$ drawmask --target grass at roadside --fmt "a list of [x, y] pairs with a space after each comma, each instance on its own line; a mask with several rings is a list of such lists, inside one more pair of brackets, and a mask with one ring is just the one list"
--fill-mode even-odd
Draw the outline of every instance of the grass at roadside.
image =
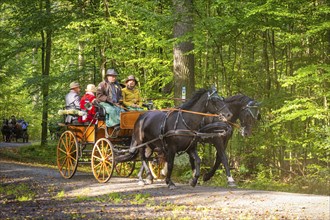
[[48, 165], [56, 165], [56, 144], [49, 144], [49, 145], [45, 147], [41, 147], [41, 145], [37, 143], [28, 146], [0, 148], [0, 157], [5, 159], [29, 163], [38, 163]]
[[[325, 177], [319, 176], [316, 178], [305, 176], [296, 176], [289, 179], [282, 179], [273, 177], [269, 177], [261, 172], [254, 176], [247, 178], [240, 173], [240, 172], [236, 170], [232, 170], [231, 172], [234, 178], [238, 188], [258, 190], [275, 191], [298, 193], [312, 194], [325, 195], [330, 195], [329, 180], [330, 182], [329, 175]], [[222, 169], [217, 170], [215, 174], [209, 181], [205, 182], [201, 181], [203, 173], [210, 168], [202, 167], [201, 176], [199, 179], [199, 184], [206, 186], [213, 186], [228, 187], [226, 174], [224, 170]], [[189, 164], [187, 165], [176, 166], [176, 170], [175, 168], [172, 175], [175, 182], [182, 182], [188, 184], [188, 182], [192, 176], [192, 172]]]
[[30, 201], [34, 199], [36, 195], [36, 193], [32, 191], [28, 185], [24, 183], [21, 183], [17, 184], [12, 184], [0, 185], [0, 195], [5, 197], [0, 200], [3, 200], [4, 203], [7, 197], [14, 197], [15, 200], [22, 202], [26, 201]]

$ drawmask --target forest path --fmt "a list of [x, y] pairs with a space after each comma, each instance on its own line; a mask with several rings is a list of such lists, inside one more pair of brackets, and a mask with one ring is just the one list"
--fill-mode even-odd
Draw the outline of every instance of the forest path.
[[[2, 160], [0, 158], [0, 178], [1, 182], [0, 193], [1, 206], [0, 219], [12, 218], [17, 219], [35, 218], [66, 219], [78, 218], [95, 219], [159, 219], [163, 218], [176, 219], [184, 218], [193, 219], [309, 219], [326, 220], [330, 219], [329, 210], [329, 196], [325, 196], [266, 191], [235, 189], [197, 185], [194, 189], [187, 184], [177, 184], [177, 189], [169, 190], [163, 181], [156, 181], [153, 185], [139, 186], [135, 178], [112, 177], [108, 183], [102, 184], [98, 183], [91, 174], [80, 172], [78, 166], [78, 172], [70, 179], [63, 179], [56, 169]], [[22, 185], [26, 192], [30, 192], [35, 197], [30, 201], [18, 201], [17, 196], [7, 193], [14, 188], [12, 187]]]

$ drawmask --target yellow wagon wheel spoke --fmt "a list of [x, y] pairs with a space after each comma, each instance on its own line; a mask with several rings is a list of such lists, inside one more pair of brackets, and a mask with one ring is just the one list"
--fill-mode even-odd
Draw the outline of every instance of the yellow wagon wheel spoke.
[[113, 165], [114, 160], [113, 147], [112, 143], [107, 139], [105, 138], [100, 138], [94, 145], [91, 158], [91, 165], [94, 177], [100, 182], [103, 183], [107, 182], [111, 177], [114, 169], [114, 163]]
[[61, 148], [58, 148], [58, 151], [60, 151], [60, 153], [66, 154], [66, 151]]
[[59, 140], [57, 147], [57, 165], [61, 175], [65, 178], [68, 179], [72, 177], [75, 173], [77, 169], [78, 161], [78, 143], [76, 138], [72, 132], [70, 131], [67, 131], [63, 132]]
[[117, 164], [116, 165], [115, 169], [118, 175], [124, 177], [129, 177], [133, 172], [135, 168], [135, 160], [133, 161], [122, 162]]

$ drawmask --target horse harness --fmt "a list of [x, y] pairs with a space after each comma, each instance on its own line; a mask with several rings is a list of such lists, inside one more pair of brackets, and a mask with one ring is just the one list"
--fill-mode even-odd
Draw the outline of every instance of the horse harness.
[[[164, 152], [167, 152], [167, 145], [166, 141], [163, 137], [178, 136], [186, 136], [193, 137], [185, 150], [177, 153], [178, 155], [182, 155], [184, 153], [188, 151], [193, 144], [197, 137], [206, 138], [225, 135], [224, 134], [219, 132], [217, 133], [202, 133], [191, 129], [185, 120], [182, 113], [184, 112], [188, 113], [197, 114], [205, 116], [215, 117], [219, 117], [219, 119], [223, 121], [224, 119], [222, 115], [204, 113], [185, 110], [184, 110], [180, 108], [178, 109], [172, 109], [166, 113], [166, 117], [164, 119], [160, 129], [161, 129], [161, 133], [159, 137], [162, 143], [162, 147]], [[165, 128], [166, 122], [170, 115], [177, 110], [178, 112], [176, 119], [173, 130], [170, 130], [165, 133]], [[217, 94], [215, 90], [210, 94], [209, 92], [208, 95], [207, 101], [205, 106], [207, 107], [209, 103], [209, 101], [213, 98], [217, 98], [221, 100], [223, 100]], [[177, 129], [180, 117], [184, 125], [187, 129]], [[220, 113], [223, 108], [225, 108], [225, 104], [221, 109], [219, 109], [215, 106], [213, 107], [217, 110], [216, 111]], [[217, 97], [213, 95], [216, 93]]]
[[[131, 148], [131, 151], [148, 145], [159, 140], [162, 142], [162, 148], [163, 152], [167, 152], [166, 148], [167, 144], [165, 138], [173, 136], [186, 136], [193, 137], [188, 146], [185, 150], [178, 153], [180, 155], [188, 151], [196, 139], [197, 137], [206, 138], [210, 138], [224, 135], [224, 132], [220, 133], [221, 132], [213, 133], [204, 133], [193, 130], [190, 128], [184, 118], [182, 113], [188, 113], [206, 116], [213, 117], [217, 117], [221, 120], [224, 120], [223, 116], [216, 114], [205, 113], [186, 110], [173, 108], [174, 109], [167, 109], [162, 111], [167, 111], [166, 115], [163, 120], [160, 127], [161, 133], [159, 136], [142, 144]], [[170, 130], [165, 133], [165, 126], [168, 119], [170, 115], [176, 111], [178, 112], [174, 126], [174, 130]], [[216, 92], [211, 92], [208, 96], [206, 104], [207, 107], [211, 98], [217, 98], [222, 99], [219, 97], [214, 97], [214, 94], [218, 94]], [[177, 129], [180, 118], [184, 125], [188, 129]], [[215, 108], [219, 113], [225, 106], [220, 109], [218, 109], [215, 105]]]
[[[243, 107], [241, 112], [239, 113], [242, 114], [242, 112], [246, 110], [252, 117], [253, 119], [258, 120], [258, 116], [260, 113], [258, 105], [255, 105], [253, 101], [250, 101], [248, 104]], [[244, 130], [245, 129], [244, 122], [244, 118], [243, 121], [242, 120], [241, 125], [243, 125], [243, 127], [241, 126], [239, 127], [240, 131]]]

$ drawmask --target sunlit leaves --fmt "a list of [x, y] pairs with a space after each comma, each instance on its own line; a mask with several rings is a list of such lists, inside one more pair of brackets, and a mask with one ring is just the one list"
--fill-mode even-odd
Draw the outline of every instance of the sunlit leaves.
[[322, 108], [322, 106], [318, 106], [315, 102], [307, 98], [301, 98], [290, 101], [286, 101], [283, 106], [283, 107], [273, 112], [276, 116], [275, 120], [271, 123], [279, 123], [279, 122], [283, 123], [289, 121], [297, 120], [304, 121], [309, 118], [310, 119], [326, 119], [327, 117], [326, 113], [327, 113], [326, 109]]
[[282, 80], [280, 80], [284, 83], [282, 85], [283, 87], [287, 87], [292, 85], [296, 85], [298, 87], [307, 88], [305, 87], [320, 89], [320, 87], [322, 88], [323, 83], [330, 83], [330, 69], [329, 65], [310, 65], [299, 69], [295, 72], [293, 76], [284, 76]]

